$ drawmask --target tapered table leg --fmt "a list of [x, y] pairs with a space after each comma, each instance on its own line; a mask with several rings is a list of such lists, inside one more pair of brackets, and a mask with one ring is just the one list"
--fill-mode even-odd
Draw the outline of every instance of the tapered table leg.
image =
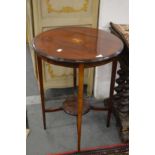
[[110, 92], [110, 96], [108, 106], [108, 110], [107, 123], [107, 127], [109, 127], [110, 123], [111, 116], [112, 110], [112, 100], [114, 92], [115, 81], [116, 75], [117, 64], [117, 60], [115, 60], [117, 59], [113, 60], [112, 65], [112, 70], [111, 79]]
[[46, 129], [46, 123], [45, 108], [45, 104], [44, 91], [43, 80], [42, 65], [42, 60], [38, 55], [37, 57], [37, 61], [38, 69], [38, 73], [39, 77], [38, 75], [39, 81], [40, 90], [41, 102], [42, 109], [43, 123], [44, 129]]
[[79, 85], [78, 90], [78, 111], [77, 122], [77, 126], [78, 140], [78, 151], [80, 151], [81, 139], [81, 130], [82, 118], [83, 104], [83, 91], [84, 85], [83, 87], [84, 77], [84, 66], [85, 65], [81, 64], [79, 66], [79, 80], [78, 78], [79, 82], [78, 85]]
[[[76, 68], [73, 68], [73, 83], [74, 95], [76, 95], [76, 83], [77, 79], [76, 76], [77, 78]], [[77, 130], [78, 132], [78, 114], [76, 117]]]

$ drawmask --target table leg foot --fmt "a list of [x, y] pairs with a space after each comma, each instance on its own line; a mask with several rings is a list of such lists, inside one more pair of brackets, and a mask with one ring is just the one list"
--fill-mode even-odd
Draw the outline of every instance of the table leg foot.
[[44, 112], [43, 117], [43, 122], [44, 130], [46, 130], [46, 116]]
[[109, 127], [110, 125], [111, 113], [112, 112], [108, 112], [107, 121], [107, 122], [106, 126]]

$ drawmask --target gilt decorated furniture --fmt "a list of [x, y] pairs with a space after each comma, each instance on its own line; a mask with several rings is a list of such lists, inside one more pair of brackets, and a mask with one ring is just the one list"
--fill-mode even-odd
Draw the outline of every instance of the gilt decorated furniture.
[[[109, 126], [112, 109], [112, 100], [114, 89], [116, 71], [117, 63], [117, 57], [121, 52], [123, 48], [123, 44], [121, 40], [115, 36], [110, 33], [97, 29], [81, 27], [66, 27], [62, 28], [59, 28], [47, 31], [42, 33], [35, 37], [33, 44], [34, 49], [36, 53], [37, 57], [38, 70], [40, 90], [42, 109], [44, 129], [46, 129], [46, 112], [53, 112], [63, 110], [68, 113], [72, 115], [77, 115], [77, 123], [78, 145], [78, 150], [80, 152], [82, 119], [82, 115], [86, 113], [90, 110], [95, 110], [100, 111], [104, 110], [108, 111], [107, 120], [107, 126]], [[56, 65], [70, 68], [74, 68], [78, 69], [78, 77], [77, 75], [78, 82], [78, 95], [74, 94], [71, 98], [69, 98], [64, 102], [62, 106], [54, 109], [49, 108], [45, 108], [44, 82], [43, 77], [44, 79], [43, 72], [43, 61]], [[112, 62], [112, 71], [110, 91], [110, 99], [107, 108], [101, 108], [89, 105], [89, 100], [85, 99], [83, 94], [84, 84], [84, 69], [98, 66], [106, 64]], [[74, 81], [72, 86], [76, 86], [76, 72], [75, 72]]]

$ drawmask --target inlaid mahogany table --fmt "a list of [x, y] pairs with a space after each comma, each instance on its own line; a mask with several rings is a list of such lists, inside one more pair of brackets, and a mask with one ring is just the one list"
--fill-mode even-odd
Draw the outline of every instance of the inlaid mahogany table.
[[[65, 27], [63, 28], [59, 28], [43, 32], [34, 38], [33, 45], [37, 56], [37, 60], [39, 80], [40, 90], [42, 109], [43, 121], [44, 129], [46, 129], [46, 121], [45, 112], [53, 112], [63, 110], [66, 112], [77, 116], [77, 122], [78, 146], [78, 151], [80, 151], [81, 135], [82, 115], [86, 113], [91, 109], [101, 111], [99, 110], [104, 110], [108, 111], [107, 120], [107, 127], [110, 123], [111, 114], [112, 110], [112, 100], [114, 89], [115, 80], [117, 64], [117, 57], [121, 52], [123, 48], [123, 44], [121, 40], [112, 34], [102, 30], [90, 28], [78, 27]], [[73, 86], [76, 87], [76, 69], [79, 69], [78, 76], [78, 91], [77, 98], [75, 94], [73, 97], [67, 99], [64, 103], [62, 107], [53, 109], [49, 108], [45, 108], [45, 104], [44, 87], [42, 69], [42, 60], [47, 62], [51, 64], [73, 68], [74, 74]], [[94, 67], [106, 64], [112, 62], [112, 70], [110, 90], [110, 98], [109, 103], [107, 108], [101, 108], [89, 105], [89, 101], [86, 99], [84, 99], [83, 91], [84, 91], [84, 68]]]

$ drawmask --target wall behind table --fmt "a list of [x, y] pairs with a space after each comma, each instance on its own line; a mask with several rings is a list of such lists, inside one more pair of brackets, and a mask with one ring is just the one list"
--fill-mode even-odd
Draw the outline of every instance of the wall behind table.
[[[125, 24], [129, 24], [129, 0], [100, 0], [100, 7], [99, 24], [99, 28], [104, 30], [109, 31], [109, 25], [110, 21], [114, 22], [115, 23]], [[95, 79], [94, 92], [94, 96], [98, 99], [103, 99], [109, 97], [110, 80], [111, 76], [111, 64], [107, 64], [107, 65], [96, 67]], [[119, 65], [118, 66], [119, 68]]]

